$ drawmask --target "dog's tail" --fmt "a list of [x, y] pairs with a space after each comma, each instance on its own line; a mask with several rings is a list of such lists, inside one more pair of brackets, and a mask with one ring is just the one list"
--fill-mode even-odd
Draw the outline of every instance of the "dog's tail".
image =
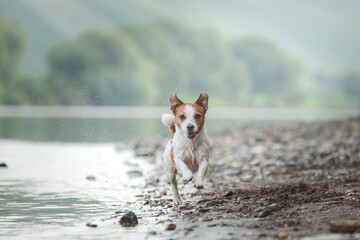
[[175, 116], [173, 114], [169, 114], [165, 113], [164, 115], [163, 113], [161, 120], [164, 125], [169, 127], [172, 133], [174, 134], [175, 132], [175, 124], [174, 119], [175, 121]]

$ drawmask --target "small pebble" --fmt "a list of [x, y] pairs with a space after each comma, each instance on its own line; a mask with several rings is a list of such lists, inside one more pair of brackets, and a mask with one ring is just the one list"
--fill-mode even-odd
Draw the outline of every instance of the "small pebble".
[[233, 192], [233, 190], [232, 192], [231, 190], [227, 192], [224, 196], [224, 197], [228, 197], [232, 196]]
[[87, 223], [86, 226], [89, 227], [96, 228], [98, 225], [97, 224]]
[[280, 232], [282, 233], [279, 233], [278, 238], [281, 239], [286, 239], [288, 236], [288, 234], [284, 232]]
[[202, 220], [204, 222], [208, 222], [214, 220], [211, 218], [207, 218]]
[[207, 208], [201, 208], [200, 207], [199, 212], [207, 212], [211, 209]]
[[175, 230], [176, 229], [176, 225], [171, 223], [172, 224], [170, 224], [167, 226], [166, 230]]
[[360, 221], [354, 220], [350, 220], [339, 219], [335, 220], [331, 220], [329, 223], [331, 232], [336, 233], [352, 233], [356, 231], [358, 229], [360, 229]]
[[282, 209], [275, 204], [273, 204], [271, 205], [261, 212], [258, 217], [261, 218], [266, 217], [273, 213], [274, 212], [279, 211]]
[[137, 216], [132, 212], [129, 212], [127, 213], [121, 217], [120, 221], [119, 222], [122, 226], [126, 227], [135, 226], [138, 224]]
[[129, 178], [136, 178], [141, 177], [143, 176], [142, 172], [135, 170], [131, 171], [129, 171], [126, 173]]
[[199, 205], [203, 204], [207, 203], [207, 202], [212, 200], [210, 199], [206, 198], [208, 199], [203, 199], [198, 201], [197, 204], [201, 204]]
[[2, 167], [7, 168], [8, 166], [7, 167], [6, 163], [0, 163], [0, 167]]
[[91, 175], [88, 175], [86, 178], [87, 180], [92, 181], [96, 181], [96, 177]]

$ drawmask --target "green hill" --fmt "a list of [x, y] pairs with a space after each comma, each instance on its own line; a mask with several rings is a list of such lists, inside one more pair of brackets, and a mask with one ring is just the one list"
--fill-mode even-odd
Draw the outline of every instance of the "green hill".
[[254, 34], [274, 41], [293, 54], [300, 58], [311, 68], [321, 68], [330, 71], [337, 71], [357, 68], [360, 64], [359, 46], [360, 38], [360, 31], [358, 27], [360, 2], [353, 0], [345, 1], [327, 1], [323, 0], [314, 2], [310, 0], [294, 2], [282, 1], [264, 1], [260, 2], [246, 1], [220, 0], [179, 1], [173, 0], [164, 1], [158, 0], [129, 0], [123, 1], [108, 0], [104, 1], [96, 0], [63, 0], [59, 1], [37, 0], [0, 0], [0, 5], [6, 18], [18, 21], [27, 33], [28, 45], [22, 64], [23, 69], [29, 72], [44, 72], [46, 68], [45, 56], [49, 47], [65, 39], [74, 38], [84, 31], [95, 28], [108, 28], [146, 22], [164, 18], [172, 18], [199, 27], [210, 28], [230, 38], [240, 35]]

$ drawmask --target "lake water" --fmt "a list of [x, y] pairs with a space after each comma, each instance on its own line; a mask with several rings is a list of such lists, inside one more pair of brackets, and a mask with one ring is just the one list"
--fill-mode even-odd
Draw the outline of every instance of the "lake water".
[[[0, 162], [6, 162], [8, 168], [0, 168], [0, 239], [139, 239], [144, 239], [148, 232], [154, 229], [154, 224], [150, 225], [154, 219], [149, 212], [141, 209], [142, 203], [136, 201], [137, 195], [144, 194], [145, 181], [143, 177], [134, 178], [128, 175], [128, 171], [138, 171], [145, 173], [154, 169], [155, 165], [144, 159], [134, 157], [132, 152], [128, 150], [117, 150], [115, 144], [77, 144], [37, 143], [13, 141], [0, 141]], [[122, 228], [114, 217], [114, 212], [125, 209], [134, 210], [141, 223], [138, 227], [128, 229]], [[87, 223], [98, 224], [97, 228], [90, 228], [86, 226]], [[125, 233], [127, 238], [121, 238]]]
[[[161, 114], [169, 111], [168, 107], [104, 107], [82, 106], [64, 107], [60, 106], [46, 107], [18, 107], [0, 106], [0, 139], [20, 139], [34, 141], [69, 142], [111, 142], [146, 141], [165, 136], [169, 136], [169, 130], [160, 122]], [[360, 116], [360, 109], [306, 109], [278, 108], [210, 108], [207, 114], [206, 129], [208, 133], [219, 132], [234, 127], [247, 125], [270, 124], [276, 124], [291, 121], [317, 121], [339, 119], [356, 116]]]

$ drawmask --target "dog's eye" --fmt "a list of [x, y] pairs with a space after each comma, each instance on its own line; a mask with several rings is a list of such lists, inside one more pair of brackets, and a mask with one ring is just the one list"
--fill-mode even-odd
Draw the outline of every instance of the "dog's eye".
[[200, 119], [201, 115], [200, 114], [196, 114], [195, 117], [195, 119]]
[[185, 116], [183, 114], [178, 117], [182, 120], [185, 119]]

